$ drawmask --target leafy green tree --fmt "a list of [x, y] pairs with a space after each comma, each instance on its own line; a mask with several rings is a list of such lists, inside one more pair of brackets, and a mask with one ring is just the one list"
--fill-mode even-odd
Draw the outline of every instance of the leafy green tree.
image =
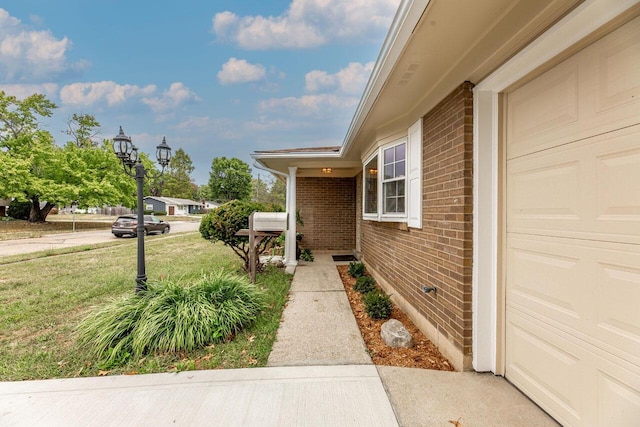
[[168, 168], [164, 175], [162, 193], [163, 196], [189, 199], [194, 199], [195, 193], [191, 178], [191, 174], [195, 168], [189, 155], [182, 149], [178, 149], [171, 158]]
[[209, 186], [205, 184], [206, 185], [202, 185], [198, 186], [195, 195], [196, 196], [196, 200], [200, 201], [201, 200], [210, 200], [212, 199], [210, 195]]
[[239, 159], [235, 158], [218, 157], [213, 159], [209, 182], [210, 195], [213, 200], [219, 202], [225, 202], [233, 200], [249, 200], [251, 193], [251, 169], [246, 163]]
[[122, 203], [132, 205], [135, 191], [135, 183], [121, 171], [120, 163], [108, 143], [104, 142], [102, 146], [78, 147], [76, 141], [71, 142], [64, 147], [57, 146], [49, 132], [39, 129], [38, 117], [49, 117], [56, 106], [40, 94], [34, 94], [21, 101], [0, 91], [0, 170], [4, 171], [0, 179], [0, 198], [13, 198], [31, 203], [29, 222], [43, 222], [55, 204], [69, 204], [76, 200], [81, 207]]
[[72, 137], [73, 141], [80, 148], [93, 147], [98, 146], [98, 142], [95, 141], [95, 137], [99, 132], [100, 128], [100, 124], [92, 114], [76, 114], [74, 113], [71, 119], [68, 120], [68, 130], [65, 131], [66, 134]]
[[[237, 232], [242, 229], [248, 229], [249, 225], [249, 216], [254, 212], [282, 211], [280, 207], [245, 201], [235, 200], [223, 204], [202, 218], [199, 230], [203, 238], [213, 242], [221, 241], [228, 246], [243, 260], [245, 270], [249, 272], [249, 237], [236, 236]], [[264, 238], [256, 249], [258, 255], [262, 253], [268, 248], [271, 238]], [[256, 262], [259, 266], [259, 256], [256, 256]]]
[[269, 196], [269, 189], [268, 184], [265, 180], [261, 179], [259, 174], [257, 178], [252, 178], [252, 188], [251, 192], [253, 201], [261, 203], [267, 203]]

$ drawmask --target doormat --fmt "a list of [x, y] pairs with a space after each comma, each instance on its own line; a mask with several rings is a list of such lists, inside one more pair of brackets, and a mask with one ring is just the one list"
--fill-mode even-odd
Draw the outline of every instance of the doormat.
[[351, 255], [332, 255], [333, 261], [336, 262], [355, 261], [357, 261], [357, 258], [355, 256]]

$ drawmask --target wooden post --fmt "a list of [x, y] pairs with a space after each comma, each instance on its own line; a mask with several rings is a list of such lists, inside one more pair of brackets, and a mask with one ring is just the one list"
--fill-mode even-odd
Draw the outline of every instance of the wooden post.
[[256, 249], [255, 234], [253, 222], [254, 213], [252, 213], [249, 218], [249, 247], [250, 279], [251, 283], [255, 283], [256, 273]]

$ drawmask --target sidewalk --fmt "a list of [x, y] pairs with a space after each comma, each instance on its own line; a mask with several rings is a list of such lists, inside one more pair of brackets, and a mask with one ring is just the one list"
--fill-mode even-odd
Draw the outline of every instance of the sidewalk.
[[267, 368], [180, 372], [176, 374], [161, 374], [0, 383], [0, 425], [23, 426], [194, 426], [198, 425], [241, 426], [452, 426], [459, 420], [461, 426], [553, 426], [558, 425], [504, 379], [488, 374], [442, 372], [408, 368], [378, 367], [372, 365], [354, 319], [334, 263], [328, 254], [316, 254], [316, 262], [299, 265], [293, 280], [290, 297]]

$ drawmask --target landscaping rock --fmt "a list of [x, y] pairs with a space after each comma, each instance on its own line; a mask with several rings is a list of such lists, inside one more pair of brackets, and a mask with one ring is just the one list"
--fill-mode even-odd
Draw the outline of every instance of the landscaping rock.
[[381, 336], [386, 345], [393, 347], [400, 347], [409, 348], [413, 347], [413, 337], [400, 321], [394, 319], [390, 319], [381, 326]]

